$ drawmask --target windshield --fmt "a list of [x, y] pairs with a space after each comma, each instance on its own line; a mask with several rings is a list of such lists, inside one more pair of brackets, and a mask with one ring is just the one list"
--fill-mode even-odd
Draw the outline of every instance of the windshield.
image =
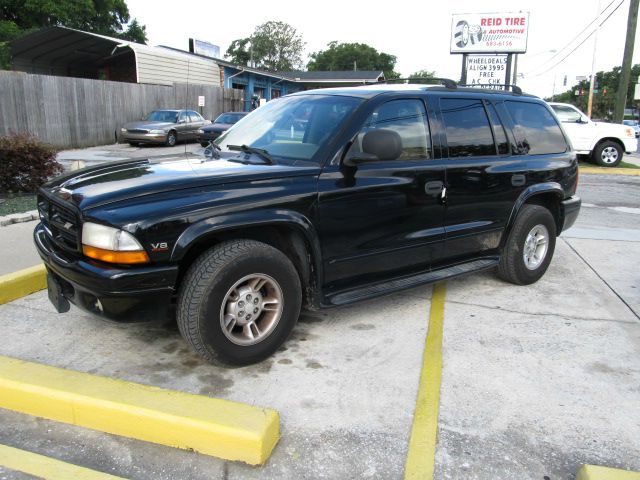
[[337, 131], [345, 119], [349, 116], [363, 100], [353, 97], [311, 94], [313, 95], [296, 95], [273, 100], [254, 111], [214, 141], [223, 151], [233, 150], [233, 146], [244, 145], [265, 150], [272, 156], [282, 159], [291, 159], [310, 160], [316, 153]]
[[165, 111], [159, 110], [157, 111], [153, 111], [146, 116], [144, 120], [151, 121], [163, 122], [172, 123], [177, 123], [178, 112], [174, 111]]
[[229, 124], [233, 124], [237, 122], [247, 114], [241, 113], [226, 113], [219, 116], [215, 119], [214, 123]]

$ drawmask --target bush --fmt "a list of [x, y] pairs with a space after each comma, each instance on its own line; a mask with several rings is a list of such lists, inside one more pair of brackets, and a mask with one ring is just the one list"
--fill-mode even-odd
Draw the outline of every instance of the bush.
[[56, 150], [50, 146], [31, 136], [23, 134], [13, 134], [8, 136], [0, 137], [0, 192], [34, 192], [51, 177], [62, 172], [63, 168], [56, 160]]

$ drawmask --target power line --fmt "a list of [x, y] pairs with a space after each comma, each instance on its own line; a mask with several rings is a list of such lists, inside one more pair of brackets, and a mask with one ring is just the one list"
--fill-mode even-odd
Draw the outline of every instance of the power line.
[[[528, 75], [528, 78], [533, 78], [538, 77], [552, 70], [561, 63], [573, 53], [587, 41], [595, 32], [594, 29], [588, 36], [583, 39], [581, 43], [580, 43], [574, 48], [566, 55], [560, 60], [550, 67], [540, 73], [533, 75]], [[620, 2], [602, 22], [597, 26], [599, 27], [603, 25], [617, 10], [624, 2], [624, 0], [621, 0]]]
[[[564, 51], [597, 21], [617, 0], [613, 0], [597, 15], [576, 35], [564, 46], [560, 49], [544, 63], [548, 65], [554, 58], [558, 57]], [[553, 66], [555, 66], [560, 63], [572, 53], [588, 39], [594, 32], [592, 31], [577, 47], [573, 49], [570, 53], [557, 63]], [[621, 0], [620, 4], [613, 10], [605, 20], [605, 21], [610, 17], [613, 12], [615, 12], [624, 1], [625, 0]], [[540, 68], [544, 68], [544, 64], [538, 67], [534, 67], [531, 71], [534, 72]], [[534, 77], [541, 75], [550, 69], [540, 74], [533, 75], [529, 75], [529, 77], [533, 76]], [[600, 26], [603, 24], [601, 22]]]

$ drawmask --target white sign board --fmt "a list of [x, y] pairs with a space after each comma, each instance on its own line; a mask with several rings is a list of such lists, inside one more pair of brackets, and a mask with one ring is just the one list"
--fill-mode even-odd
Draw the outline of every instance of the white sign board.
[[640, 100], [640, 84], [636, 84], [635, 86], [634, 95], [634, 100]]
[[220, 58], [220, 47], [212, 43], [196, 39], [189, 39], [190, 52], [194, 53], [208, 57], [215, 58]]
[[470, 55], [467, 57], [466, 72], [466, 85], [472, 85], [481, 84], [483, 88], [503, 89], [505, 87], [497, 85], [494, 87], [490, 86], [493, 84], [509, 84], [506, 78], [506, 69], [507, 55]]
[[450, 53], [525, 53], [527, 49], [529, 18], [529, 12], [513, 12], [511, 13], [459, 14], [452, 15], [452, 23], [450, 43]]
[[198, 96], [198, 106], [200, 107], [204, 107], [205, 105], [205, 96]]

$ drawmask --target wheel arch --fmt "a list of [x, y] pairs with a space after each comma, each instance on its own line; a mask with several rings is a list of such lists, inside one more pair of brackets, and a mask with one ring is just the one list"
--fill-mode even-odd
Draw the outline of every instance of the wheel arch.
[[560, 206], [561, 202], [564, 197], [564, 191], [559, 183], [552, 182], [533, 185], [524, 190], [518, 198], [515, 203], [506, 226], [505, 231], [501, 240], [501, 248], [503, 248], [508, 238], [517, 217], [523, 206], [527, 204], [532, 204], [541, 206], [547, 208], [553, 216], [556, 224], [556, 236], [559, 235], [562, 229], [563, 220], [561, 217], [561, 210]]
[[624, 154], [626, 148], [623, 141], [619, 138], [615, 137], [604, 137], [596, 141], [591, 150], [593, 156], [595, 150], [603, 143], [607, 141], [610, 141], [615, 143], [619, 145], [621, 149], [623, 154]]
[[205, 219], [188, 227], [178, 239], [171, 254], [171, 261], [180, 265], [176, 288], [178, 289], [186, 272], [198, 256], [211, 247], [226, 240], [237, 239], [250, 239], [262, 242], [278, 249], [290, 258], [299, 274], [304, 294], [304, 304], [310, 307], [317, 305], [319, 300], [317, 293], [322, 277], [322, 267], [320, 247], [316, 232], [310, 220], [298, 212], [280, 210], [276, 211], [244, 212], [236, 215]]

